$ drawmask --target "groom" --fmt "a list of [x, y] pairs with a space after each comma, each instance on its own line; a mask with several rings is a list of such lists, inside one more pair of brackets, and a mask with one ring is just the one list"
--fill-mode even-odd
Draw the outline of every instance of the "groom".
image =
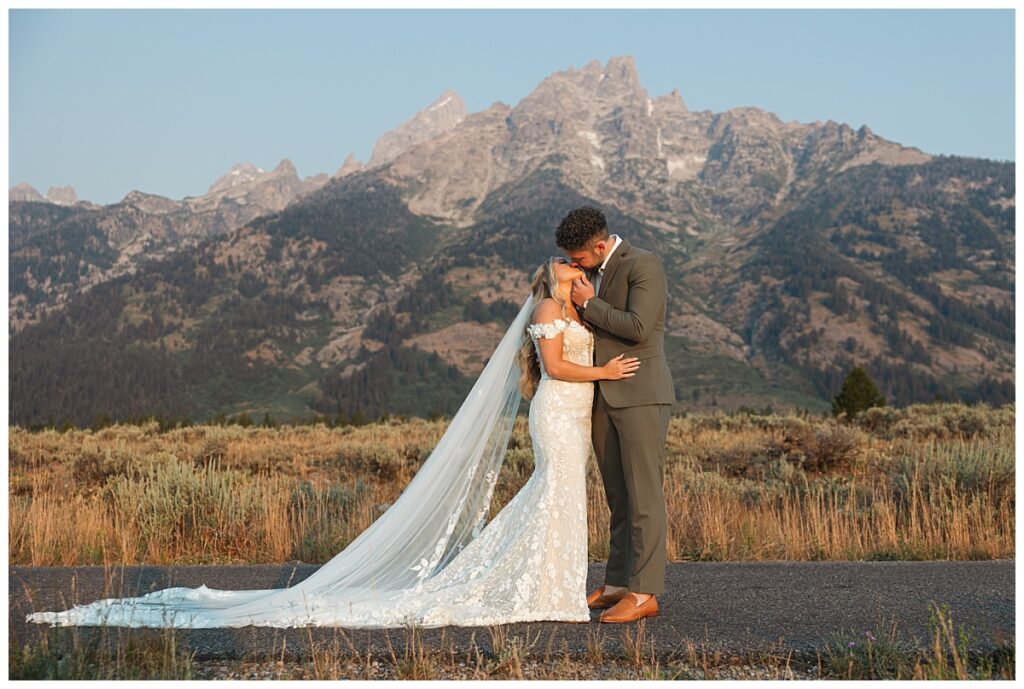
[[633, 246], [619, 235], [609, 235], [604, 213], [589, 205], [568, 212], [556, 231], [556, 243], [574, 263], [592, 275], [573, 282], [571, 297], [582, 318], [593, 327], [595, 338], [595, 366], [621, 354], [638, 357], [641, 363], [634, 377], [599, 381], [595, 391], [592, 424], [592, 439], [610, 510], [610, 549], [604, 585], [587, 596], [590, 609], [602, 609], [600, 622], [627, 622], [658, 614], [657, 595], [663, 594], [666, 559], [666, 510], [663, 490], [664, 452], [671, 407], [675, 400], [674, 386], [663, 350], [664, 324], [667, 299], [667, 283], [661, 260], [652, 252]]

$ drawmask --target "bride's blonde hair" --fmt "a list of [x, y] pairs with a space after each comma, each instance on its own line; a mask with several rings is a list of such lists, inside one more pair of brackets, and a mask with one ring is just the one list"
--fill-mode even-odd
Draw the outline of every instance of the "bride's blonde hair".
[[[558, 292], [557, 287], [558, 282], [555, 272], [555, 263], [565, 259], [555, 256], [548, 259], [537, 268], [532, 276], [531, 291], [533, 297], [534, 309], [546, 298], [552, 298], [560, 304], [563, 318], [568, 319], [566, 302]], [[540, 365], [536, 349], [528, 332], [524, 331], [518, 355], [519, 366], [522, 372], [519, 383], [519, 388], [524, 398], [530, 399], [534, 396], [541, 376]]]

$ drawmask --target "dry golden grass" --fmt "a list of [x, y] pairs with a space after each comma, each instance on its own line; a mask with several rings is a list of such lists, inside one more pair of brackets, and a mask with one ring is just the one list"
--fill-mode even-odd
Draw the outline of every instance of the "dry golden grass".
[[[27, 565], [324, 562], [353, 540], [400, 494], [443, 433], [448, 421], [396, 420], [354, 427], [286, 426], [275, 428], [207, 425], [160, 431], [158, 424], [118, 425], [98, 430], [32, 431], [10, 426], [10, 562]], [[669, 517], [668, 552], [670, 560], [859, 559], [981, 559], [1014, 557], [1014, 408], [938, 404], [871, 410], [852, 422], [793, 415], [673, 417], [666, 450], [664, 484]], [[525, 482], [534, 468], [526, 418], [518, 418], [491, 506], [492, 517]], [[592, 456], [587, 470], [590, 559], [605, 560], [608, 546], [608, 512], [597, 464]]]
[[[325, 561], [358, 535], [398, 496], [442, 434], [447, 423], [413, 419], [344, 428], [202, 426], [159, 432], [158, 424], [115, 426], [98, 431], [36, 432], [10, 427], [10, 540], [12, 564], [148, 564]], [[665, 464], [670, 559], [1012, 558], [1014, 525], [1014, 429], [1012, 405], [997, 409], [938, 404], [870, 411], [850, 425], [801, 416], [696, 416], [672, 419]], [[138, 679], [217, 678], [416, 679], [572, 679], [1015, 678], [1012, 638], [988, 655], [967, 654], [969, 635], [956, 628], [945, 611], [933, 611], [931, 650], [912, 650], [892, 628], [854, 641], [837, 635], [817, 658], [799, 659], [780, 652], [730, 658], [687, 638], [670, 654], [659, 654], [643, 622], [615, 632], [594, 627], [581, 652], [499, 626], [491, 627], [483, 645], [459, 650], [442, 638], [439, 648], [428, 648], [415, 628], [398, 631], [395, 645], [384, 655], [362, 650], [340, 628], [329, 643], [309, 641], [293, 659], [256, 657], [227, 661], [197, 661], [177, 630], [43, 628], [9, 649], [10, 678]], [[518, 419], [500, 477], [491, 516], [512, 497], [534, 469], [526, 420]], [[592, 457], [587, 469], [590, 559], [606, 557], [608, 515], [599, 473]]]

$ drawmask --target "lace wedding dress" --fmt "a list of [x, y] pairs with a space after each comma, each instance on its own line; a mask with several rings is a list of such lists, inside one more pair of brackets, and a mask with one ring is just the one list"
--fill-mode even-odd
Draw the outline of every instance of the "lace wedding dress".
[[[463, 407], [473, 415], [465, 419], [461, 408], [441, 441], [400, 498], [348, 548], [304, 580], [286, 589], [238, 590], [174, 587], [133, 598], [106, 599], [58, 612], [31, 612], [26, 620], [57, 625], [113, 625], [137, 627], [340, 626], [346, 627], [471, 626], [542, 620], [580, 622], [590, 621], [585, 588], [588, 563], [585, 466], [589, 453], [594, 383], [551, 379], [544, 370], [529, 408], [529, 427], [536, 469], [520, 490], [482, 530], [481, 519], [486, 512], [510, 429], [493, 419], [512, 421], [521, 396], [517, 392], [518, 366], [508, 368], [525, 330], [540, 354], [537, 338], [563, 336], [563, 357], [577, 364], [593, 365], [593, 334], [577, 321], [559, 319], [550, 323], [528, 324], [533, 298], [529, 297]], [[494, 406], [502, 411], [487, 418], [501, 432], [477, 435], [488, 440], [489, 456], [499, 457], [497, 466], [476, 461], [458, 471], [472, 476], [456, 501], [437, 492], [455, 482], [456, 473], [437, 460], [456, 461], [455, 450], [445, 440], [470, 437], [462, 422], [481, 422], [480, 410]], [[489, 371], [498, 370], [493, 394], [506, 396], [502, 404], [472, 401], [483, 394]], [[423, 523], [441, 525], [440, 516], [448, 519], [444, 530], [415, 537], [404, 533]], [[429, 542], [431, 548], [406, 560], [408, 547]], [[379, 565], [373, 576], [364, 575], [367, 562]], [[441, 502], [461, 507], [439, 510]], [[422, 504], [433, 496], [438, 505]], [[419, 516], [402, 512], [418, 508]]]

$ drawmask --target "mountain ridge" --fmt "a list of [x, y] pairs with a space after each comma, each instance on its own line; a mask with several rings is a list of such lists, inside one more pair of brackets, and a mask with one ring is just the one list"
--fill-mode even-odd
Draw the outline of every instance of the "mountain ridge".
[[[194, 244], [139, 262], [135, 271], [66, 297], [67, 314], [47, 311], [12, 337], [12, 384], [21, 405], [12, 418], [37, 421], [51, 414], [88, 422], [88, 410], [100, 408], [122, 415], [164, 389], [166, 412], [203, 416], [226, 410], [291, 414], [452, 413], [525, 296], [530, 270], [554, 251], [553, 230], [568, 209], [587, 202], [603, 207], [612, 230], [661, 255], [671, 282], [665, 339], [682, 409], [786, 404], [823, 411], [849, 367], [863, 364], [896, 403], [954, 397], [995, 402], [1013, 398], [1013, 164], [922, 153], [837, 122], [793, 124], [757, 108], [691, 113], [676, 90], [652, 99], [641, 85], [631, 57], [555, 72], [513, 107], [497, 101], [482, 112], [449, 115], [428, 138], [393, 136], [383, 160], [362, 165], [350, 154], [337, 173], [280, 206], [218, 232], [196, 233]], [[35, 203], [12, 203], [12, 304], [46, 277], [71, 284], [67, 266], [115, 263], [121, 250], [97, 238], [100, 224], [77, 221], [74, 209]], [[139, 394], [113, 401], [111, 388], [81, 368], [42, 373], [57, 360], [90, 360], [109, 349], [132, 352]], [[131, 222], [125, 236], [161, 217], [168, 238], [180, 231], [160, 201], [139, 196], [118, 208]], [[42, 252], [58, 236], [53, 273], [34, 273], [29, 251]], [[60, 382], [73, 379], [92, 392], [77, 401], [60, 392]], [[74, 345], [56, 340], [57, 324], [76, 333]], [[114, 323], [96, 314], [107, 307], [116, 311]], [[52, 241], [31, 243], [34, 229]]]

